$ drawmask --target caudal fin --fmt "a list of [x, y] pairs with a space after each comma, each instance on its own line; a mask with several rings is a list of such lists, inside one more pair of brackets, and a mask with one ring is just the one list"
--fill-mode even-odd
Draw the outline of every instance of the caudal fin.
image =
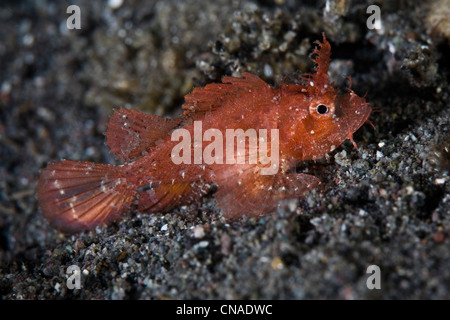
[[97, 164], [90, 162], [84, 162], [65, 160], [64, 161], [52, 163], [42, 170], [37, 189], [38, 201], [43, 215], [53, 227], [61, 231], [71, 233], [93, 228], [103, 223], [111, 222], [129, 209], [134, 199], [136, 191], [120, 174], [120, 167], [104, 164]]

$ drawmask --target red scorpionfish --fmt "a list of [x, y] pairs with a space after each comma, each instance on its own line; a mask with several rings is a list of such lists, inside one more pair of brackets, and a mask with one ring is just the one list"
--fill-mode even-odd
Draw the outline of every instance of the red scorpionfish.
[[[312, 59], [315, 64], [315, 74], [302, 74], [302, 84], [283, 83], [275, 89], [256, 76], [248, 73], [242, 73], [243, 78], [224, 77], [221, 83], [209, 84], [201, 88], [196, 88], [185, 97], [184, 112], [182, 119], [171, 119], [122, 108], [115, 111], [110, 120], [106, 134], [106, 142], [112, 152], [126, 162], [122, 165], [99, 164], [90, 162], [65, 160], [52, 163], [42, 170], [38, 184], [38, 200], [43, 215], [55, 229], [70, 233], [91, 229], [103, 223], [109, 223], [134, 208], [141, 212], [170, 211], [179, 206], [198, 201], [211, 190], [216, 189], [215, 197], [226, 218], [235, 219], [245, 215], [253, 217], [266, 214], [274, 210], [279, 200], [301, 196], [307, 191], [319, 187], [321, 181], [314, 176], [294, 172], [299, 161], [321, 159], [349, 138], [355, 146], [352, 136], [368, 119], [372, 110], [369, 104], [350, 89], [340, 96], [328, 80], [328, 66], [330, 61], [331, 47], [323, 34], [323, 41], [312, 52]], [[232, 139], [231, 151], [236, 151], [234, 144], [235, 138], [243, 147], [240, 152], [225, 152], [221, 132]], [[251, 129], [260, 131], [260, 137], [255, 137]], [[277, 161], [267, 162], [268, 154]], [[258, 141], [260, 148], [250, 147]], [[269, 140], [266, 132], [272, 132]], [[228, 136], [229, 131], [237, 134]], [[193, 141], [183, 141], [192, 137]]]

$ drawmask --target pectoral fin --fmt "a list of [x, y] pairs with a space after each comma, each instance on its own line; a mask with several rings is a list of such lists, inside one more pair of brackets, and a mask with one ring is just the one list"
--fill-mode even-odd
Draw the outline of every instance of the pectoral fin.
[[222, 184], [218, 182], [218, 190], [215, 195], [219, 206], [224, 212], [225, 217], [229, 219], [237, 219], [245, 215], [252, 217], [260, 216], [269, 213], [275, 209], [280, 200], [302, 196], [308, 191], [319, 187], [321, 183], [319, 179], [311, 175], [303, 174], [287, 174], [281, 173], [271, 176], [254, 175], [244, 173], [239, 175], [238, 179], [233, 179], [233, 182], [224, 180]]

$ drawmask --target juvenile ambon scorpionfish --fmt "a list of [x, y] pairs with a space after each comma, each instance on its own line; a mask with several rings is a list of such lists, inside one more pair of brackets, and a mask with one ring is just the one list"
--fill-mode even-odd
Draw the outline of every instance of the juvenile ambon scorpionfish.
[[[318, 187], [321, 181], [312, 175], [295, 173], [295, 167], [301, 161], [322, 158], [349, 138], [354, 143], [352, 136], [369, 118], [372, 109], [363, 97], [359, 97], [349, 88], [347, 93], [339, 95], [329, 82], [327, 74], [331, 51], [330, 45], [323, 34], [323, 41], [312, 52], [312, 59], [315, 64], [315, 73], [302, 75], [302, 84], [283, 83], [274, 89], [255, 75], [243, 73], [243, 78], [224, 77], [221, 83], [209, 84], [202, 88], [196, 88], [185, 97], [184, 112], [182, 119], [170, 119], [123, 108], [115, 111], [110, 120], [106, 134], [106, 142], [112, 152], [126, 162], [119, 166], [67, 160], [51, 163], [42, 171], [38, 184], [38, 199], [42, 213], [52, 226], [64, 232], [79, 232], [114, 220], [134, 206], [141, 212], [169, 211], [179, 206], [198, 201], [215, 185], [217, 189], [215, 197], [226, 218], [263, 215], [273, 210], [281, 199], [303, 196], [304, 192]], [[197, 151], [218, 155], [220, 150], [211, 151], [211, 145], [200, 140], [219, 142], [217, 136], [207, 138], [205, 134], [211, 127], [224, 133], [228, 130], [264, 129], [273, 133], [271, 138], [259, 136], [258, 141], [267, 142], [272, 154], [274, 143], [278, 148], [278, 163], [268, 165], [259, 152], [256, 162], [238, 162], [239, 154], [230, 159], [207, 164], [197, 161], [187, 162], [173, 161], [173, 152], [180, 143], [180, 136], [174, 139], [173, 133], [180, 128], [195, 138], [189, 148], [179, 153], [191, 160]], [[255, 155], [255, 151], [246, 144], [244, 135], [245, 156]], [[262, 170], [273, 165], [272, 174], [261, 174]], [[200, 134], [195, 132], [200, 122]]]

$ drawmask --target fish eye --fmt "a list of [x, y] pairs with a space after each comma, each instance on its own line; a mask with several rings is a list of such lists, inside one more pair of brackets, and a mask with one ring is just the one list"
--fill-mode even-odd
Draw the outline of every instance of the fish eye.
[[328, 107], [325, 105], [321, 104], [319, 105], [318, 105], [316, 109], [318, 113], [322, 115], [327, 113], [328, 111]]

